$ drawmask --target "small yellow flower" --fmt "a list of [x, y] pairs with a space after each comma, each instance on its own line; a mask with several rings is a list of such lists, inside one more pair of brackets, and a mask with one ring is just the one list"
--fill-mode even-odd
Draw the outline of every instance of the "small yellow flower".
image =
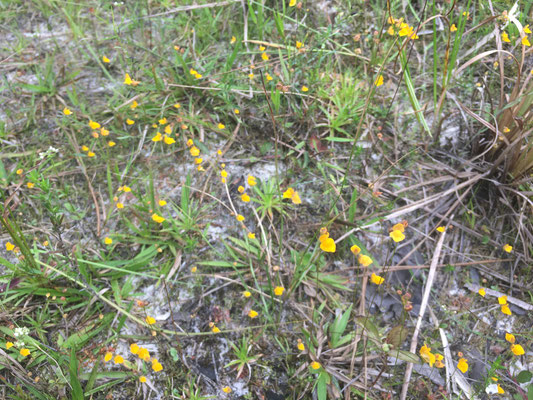
[[109, 130], [108, 130], [103, 127], [102, 127], [100, 131], [100, 134], [105, 137], [106, 136], [110, 135], [109, 134]]
[[9, 349], [15, 345], [11, 342], [6, 342], [6, 349]]
[[248, 77], [251, 79], [255, 78], [254, 77], [254, 75], [255, 74], [252, 73], [248, 74]]
[[190, 149], [190, 154], [194, 157], [195, 157], [199, 156], [200, 152], [200, 151], [196, 146], [192, 146]]
[[158, 204], [160, 205], [158, 206], [164, 206], [168, 203], [164, 200], [159, 200]]
[[89, 149], [86, 145], [84, 145], [81, 147], [82, 151], [86, 152], [90, 150]]
[[234, 44], [236, 41], [236, 37], [234, 36], [233, 35], [230, 41], [231, 44]]
[[458, 364], [457, 363], [457, 367], [462, 373], [466, 373], [469, 367], [468, 362], [465, 358], [460, 358]]
[[152, 213], [152, 220], [158, 223], [161, 223], [165, 221], [165, 217], [164, 219], [163, 217], [158, 215], [159, 214], [154, 213], [153, 215]]
[[390, 232], [390, 236], [393, 240], [395, 242], [400, 242], [404, 240], [405, 239], [405, 235], [399, 230], [392, 230], [394, 231]]
[[222, 388], [222, 390], [224, 393], [228, 393], [228, 394], [232, 392], [232, 389], [228, 386], [226, 386]]
[[505, 295], [501, 295], [503, 296], [498, 297], [498, 301], [500, 305], [504, 305], [507, 304], [507, 296]]
[[138, 107], [138, 103], [135, 99], [130, 106], [130, 107], [132, 110]]
[[113, 360], [115, 364], [123, 364], [124, 360], [122, 356], [118, 355], [116, 355]]
[[105, 237], [104, 242], [104, 243], [108, 245], [112, 244], [113, 240], [110, 238], [109, 237]]
[[162, 370], [163, 368], [161, 364], [156, 360], [155, 359], [153, 363], [152, 361], [152, 369], [156, 372], [158, 372]]
[[110, 59], [104, 55], [102, 58], [102, 61], [105, 63], [110, 63]]
[[450, 31], [453, 32], [457, 31], [457, 28], [455, 24], [452, 24], [450, 27]]
[[301, 91], [304, 92], [308, 92], [309, 88], [308, 87], [304, 85], [303, 87], [302, 85]]
[[137, 355], [139, 358], [145, 361], [147, 361], [150, 359], [150, 355], [148, 350], [146, 348], [140, 347], [142, 348], [139, 348]]
[[108, 141], [108, 143], [107, 143], [109, 147], [113, 147], [117, 144], [113, 141]]
[[225, 125], [221, 123], [220, 122], [217, 126], [217, 128], [221, 130], [225, 128]]
[[512, 344], [516, 343], [515, 342], [515, 337], [514, 335], [510, 333], [506, 333], [505, 336], [506, 341], [507, 341]]
[[124, 207], [123, 203], [119, 202], [116, 204], [117, 209], [123, 209]]
[[425, 345], [420, 348], [419, 352], [422, 359], [430, 365], [430, 367], [433, 367], [433, 365], [436, 361], [436, 356], [432, 353], [431, 352], [431, 348]]
[[125, 185], [123, 186], [120, 188], [119, 187], [119, 191], [122, 187], [122, 190], [126, 193], [127, 193], [131, 192], [131, 188], [129, 186]]
[[158, 142], [163, 140], [163, 137], [161, 133], [159, 132], [157, 132], [155, 136], [152, 139], [153, 142]]
[[146, 383], [147, 381], [146, 375], [145, 377], [144, 375], [139, 377], [139, 381], [142, 383]]
[[181, 104], [180, 103], [176, 103], [172, 106], [177, 109], [181, 108]]
[[99, 136], [98, 132], [94, 131], [93, 131], [91, 135], [92, 135], [92, 137], [96, 139], [96, 138], [100, 137]]
[[532, 32], [529, 28], [529, 24], [523, 27], [523, 32], [526, 34], [531, 34]]
[[354, 244], [355, 245], [351, 246], [350, 250], [354, 255], [358, 255], [361, 251], [360, 247]]
[[112, 359], [113, 355], [111, 352], [107, 352], [104, 357], [104, 361], [107, 362], [108, 362]]
[[241, 200], [244, 202], [250, 202], [250, 196], [248, 194], [244, 193], [241, 196]]
[[167, 125], [164, 130], [164, 132], [168, 135], [170, 135], [172, 132], [172, 127], [171, 125]]
[[392, 25], [390, 26], [389, 27], [387, 31], [387, 33], [391, 36], [395, 35], [395, 31]]
[[263, 54], [261, 56], [264, 61], [268, 61], [269, 60], [269, 56], [265, 53], [261, 53]]
[[204, 76], [198, 73], [196, 74], [195, 75], [196, 80], [197, 79], [200, 79]]
[[223, 169], [220, 173], [222, 178], [226, 178], [228, 174], [227, 175], [227, 171]]
[[17, 175], [21, 175], [23, 173], [23, 169], [17, 169], [16, 172]]
[[276, 286], [274, 289], [274, 294], [277, 296], [282, 296], [284, 291], [285, 291], [285, 288], [281, 286]]
[[320, 245], [320, 249], [324, 251], [325, 252], [329, 252], [334, 253], [336, 250], [336, 246], [335, 241], [331, 238], [328, 237], [323, 240]]
[[98, 129], [102, 126], [99, 123], [91, 120], [90, 119], [89, 124], [90, 128], [94, 130], [97, 129]]
[[510, 42], [509, 36], [508, 36], [507, 32], [504, 31], [501, 36], [502, 41], [505, 42]]
[[313, 361], [310, 365], [310, 366], [313, 370], [317, 370], [321, 368], [321, 364], [319, 362]]
[[258, 313], [256, 311], [252, 310], [250, 310], [248, 314], [249, 317], [253, 319], [257, 317], [258, 315]]
[[403, 233], [405, 230], [405, 225], [402, 223], [397, 223], [399, 224], [395, 224], [392, 228], [392, 230], [397, 230]]
[[72, 112], [69, 108], [65, 107], [63, 110], [64, 115], [68, 115], [67, 116], [72, 114]]
[[244, 297], [247, 298], [251, 297], [251, 292], [247, 291], [244, 291], [243, 294]]
[[196, 273], [197, 271], [197, 267], [195, 266], [194, 265], [191, 269], [191, 273]]
[[130, 346], [130, 352], [133, 354], [138, 354], [140, 348], [139, 348], [138, 344], [134, 343], [133, 342]]
[[164, 125], [167, 124], [167, 120], [166, 117], [164, 117], [158, 121], [160, 125]]
[[151, 317], [152, 316], [147, 316], [146, 319], [145, 319], [148, 324], [151, 325], [155, 324], [156, 322], [155, 318]]
[[505, 393], [504, 389], [499, 385], [501, 384], [497, 384], [497, 390], [498, 394], [503, 394]]
[[483, 297], [485, 297], [486, 293], [486, 292], [485, 288], [481, 288], [478, 290], [478, 294], [482, 296]]
[[379, 75], [374, 84], [375, 84], [376, 87], [380, 87], [379, 86], [383, 85], [384, 81], [383, 75]]
[[444, 226], [440, 226], [436, 228], [437, 231], [441, 233], [445, 232], [445, 228]]
[[511, 350], [514, 355], [519, 356], [525, 354], [525, 352], [523, 348], [520, 344], [512, 344], [511, 346]]
[[501, 312], [506, 315], [512, 315], [512, 313], [508, 305], [506, 304], [501, 306]]
[[173, 138], [166, 135], [164, 135], [164, 139], [163, 137], [164, 143], [168, 145], [173, 144], [175, 143], [175, 139], [173, 139]]
[[249, 232], [248, 234], [248, 238], [251, 239], [255, 239], [256, 237], [255, 238], [255, 233]]
[[124, 84], [127, 85], [136, 86], [141, 82], [131, 79], [131, 78], [127, 72], [125, 75]]
[[244, 221], [245, 219], [245, 217], [240, 214], [239, 213], [236, 217], [236, 219], [240, 222]]
[[128, 118], [126, 121], [126, 122], [128, 125], [132, 125], [136, 122], [133, 120]]
[[530, 41], [529, 43], [528, 37], [524, 35], [521, 40], [521, 44], [525, 46], [531, 46]]
[[211, 329], [213, 333], [220, 333], [220, 329], [216, 326], [213, 326]]
[[296, 41], [296, 47], [297, 49], [301, 49], [304, 45], [302, 42], [298, 41]]
[[377, 285], [381, 285], [384, 281], [384, 278], [380, 277], [382, 276], [377, 275], [374, 273], [373, 272], [370, 278], [371, 282]]
[[273, 79], [273, 77], [268, 73], [266, 73], [266, 77], [267, 81], [272, 81]]
[[234, 112], [236, 115], [240, 114], [240, 113], [239, 109], [235, 108], [234, 111]]
[[512, 251], [513, 247], [508, 244], [506, 244], [503, 246], [503, 250], [508, 253], [510, 253]]
[[242, 185], [240, 186], [239, 186], [237, 190], [238, 190], [238, 192], [242, 194], [243, 192], [244, 194], [245, 189]]
[[[28, 188], [30, 189], [34, 188], [35, 184], [32, 182], [28, 182], [27, 185]], [[94, 153], [93, 154], [94, 156]]]
[[12, 242], [7, 242], [5, 246], [6, 246], [6, 250], [9, 251], [13, 251], [15, 247], [16, 246], [11, 243]]
[[305, 351], [305, 346], [300, 338], [299, 340], [298, 338], [297, 345], [298, 350], [303, 351]]
[[438, 368], [444, 368], [445, 366], [445, 364], [441, 361], [444, 359], [443, 355], [437, 353], [436, 355], [435, 353], [435, 366]]
[[373, 261], [370, 256], [364, 255], [360, 255], [358, 259], [358, 261], [362, 266], [366, 267], [373, 263]]

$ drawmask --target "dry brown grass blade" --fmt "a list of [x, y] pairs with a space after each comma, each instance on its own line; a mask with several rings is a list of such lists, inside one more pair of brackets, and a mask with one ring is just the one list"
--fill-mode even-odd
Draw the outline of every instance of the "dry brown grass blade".
[[[420, 330], [422, 322], [422, 319], [425, 314], [428, 303], [429, 297], [437, 269], [438, 262], [441, 252], [443, 243], [446, 236], [446, 231], [441, 234], [441, 235], [437, 243], [430, 267], [424, 291], [419, 313], [417, 321], [411, 342], [410, 349], [410, 353], [416, 353], [416, 350], [418, 342], [418, 334]], [[413, 367], [413, 363], [408, 363], [405, 373], [400, 400], [406, 400], [408, 389]]]

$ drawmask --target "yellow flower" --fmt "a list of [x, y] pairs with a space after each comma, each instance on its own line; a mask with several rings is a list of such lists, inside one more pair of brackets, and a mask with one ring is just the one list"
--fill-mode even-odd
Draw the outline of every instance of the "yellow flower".
[[109, 147], [113, 147], [117, 144], [113, 141], [108, 141], [108, 145]]
[[289, 187], [283, 194], [283, 198], [292, 198], [292, 197], [294, 193], [294, 189]]
[[216, 326], [213, 325], [213, 327], [211, 329], [213, 333], [220, 333], [220, 329]]
[[422, 359], [430, 365], [430, 367], [433, 367], [433, 365], [436, 361], [436, 359], [435, 355], [431, 352], [431, 348], [428, 347], [424, 344], [425, 345], [420, 348], [419, 352]]
[[304, 45], [302, 42], [298, 41], [296, 41], [296, 47], [297, 49], [301, 49]]
[[123, 203], [119, 202], [116, 204], [117, 209], [123, 209], [124, 207]]
[[241, 200], [244, 202], [250, 202], [250, 196], [248, 194], [244, 193], [241, 196]]
[[91, 135], [92, 135], [92, 137], [96, 139], [96, 138], [100, 137], [99, 136], [98, 132], [94, 131], [93, 131]]
[[169, 135], [172, 133], [172, 127], [171, 125], [167, 125], [164, 130], [165, 133]]
[[389, 27], [387, 31], [388, 34], [392, 36], [395, 34], [395, 31], [392, 25], [390, 26]]
[[302, 86], [301, 91], [304, 92], [308, 92], [308, 90], [309, 90], [307, 86], [303, 85], [305, 86]]
[[7, 242], [5, 246], [6, 246], [6, 250], [9, 251], [13, 251], [15, 247], [16, 246], [11, 243], [12, 242]]
[[452, 24], [450, 27], [450, 31], [453, 32], [457, 31], [457, 28], [455, 24]]
[[63, 110], [64, 115], [68, 115], [67, 116], [72, 114], [72, 112], [69, 108], [65, 107]]
[[313, 370], [317, 370], [321, 368], [321, 364], [319, 362], [313, 361], [310, 365], [310, 366]]
[[144, 383], [148, 380], [147, 379], [144, 375], [139, 377], [139, 381], [142, 383]]
[[514, 355], [519, 356], [525, 354], [525, 352], [523, 348], [520, 344], [512, 344], [511, 347], [511, 351], [512, 351]]
[[181, 104], [180, 103], [176, 103], [172, 106], [177, 109], [181, 108]]
[[254, 77], [254, 75], [255, 74], [252, 73], [248, 74], [248, 77], [251, 79], [255, 78]]
[[198, 73], [196, 74], [195, 75], [196, 80], [197, 79], [200, 79], [204, 76]]
[[129, 186], [125, 185], [121, 187], [120, 186], [119, 191], [121, 190], [125, 192], [126, 193], [131, 192], [131, 188]]
[[231, 44], [234, 44], [236, 41], [236, 37], [234, 36], [233, 35], [230, 41]]
[[131, 109], [134, 109], [138, 107], [138, 103], [135, 99], [130, 106]]
[[523, 27], [523, 32], [526, 34], [531, 34], [532, 32], [529, 28], [529, 24]]
[[100, 131], [100, 134], [105, 137], [106, 136], [110, 135], [109, 134], [109, 130], [108, 130], [103, 127], [102, 127]]
[[437, 368], [441, 368], [445, 367], [445, 364], [441, 361], [444, 359], [443, 355], [439, 354], [435, 354], [435, 365]]
[[232, 389], [228, 386], [226, 386], [222, 388], [222, 390], [224, 393], [228, 393], [228, 394], [232, 392]]
[[108, 245], [112, 244], [113, 240], [111, 238], [107, 237], [104, 239], [104, 243]]
[[285, 289], [284, 287], [280, 286], [276, 286], [274, 289], [274, 294], [277, 296], [282, 296]]
[[360, 247], [354, 244], [355, 245], [351, 246], [350, 250], [354, 255], [358, 255], [361, 251]]
[[239, 213], [236, 217], [236, 219], [240, 222], [244, 221], [245, 219], [245, 217], [240, 214]]
[[296, 0], [290, 0], [289, 3], [289, 7], [294, 7], [296, 4]]
[[196, 146], [192, 146], [190, 149], [190, 153], [193, 157], [197, 157], [200, 153], [200, 151]]
[[191, 68], [189, 71], [190, 74], [193, 75], [197, 74], [197, 71]]
[[105, 63], [110, 63], [110, 59], [104, 55], [102, 58], [102, 61]]
[[16, 172], [17, 175], [21, 175], [23, 173], [23, 169], [17, 169]]
[[133, 342], [130, 346], [130, 352], [133, 354], [138, 354], [139, 350], [139, 348], [138, 344], [134, 343]]
[[504, 305], [507, 304], [507, 296], [505, 295], [501, 295], [503, 296], [498, 297], [498, 301], [500, 305]]
[[220, 122], [217, 126], [217, 128], [221, 130], [225, 128], [225, 125], [221, 123]]
[[478, 290], [478, 294], [479, 294], [483, 297], [485, 297], [486, 293], [486, 292], [485, 288], [481, 288]]
[[132, 125], [136, 122], [135, 121], [128, 118], [126, 121], [126, 122], [128, 125]]
[[305, 351], [305, 345], [303, 344], [301, 339], [298, 339], [298, 341], [297, 346], [298, 350], [303, 351]]
[[90, 150], [89, 149], [86, 145], [84, 145], [81, 147], [82, 151], [86, 152]]
[[122, 364], [124, 361], [123, 357], [119, 355], [116, 355], [113, 360], [115, 364]]
[[261, 56], [264, 61], [268, 61], [269, 60], [269, 56], [265, 53], [261, 53], [263, 54]]
[[20, 355], [24, 357], [26, 357], [30, 355], [30, 351], [28, 349], [24, 348], [25, 349], [20, 349]]
[[125, 75], [124, 84], [127, 85], [136, 86], [141, 82], [131, 79], [131, 78], [127, 72]]
[[227, 175], [227, 171], [223, 169], [220, 173], [222, 178], [226, 178], [228, 174]]
[[524, 35], [521, 40], [521, 44], [525, 46], [531, 46], [530, 41], [529, 43], [528, 37]]
[[164, 206], [168, 203], [164, 200], [159, 200], [158, 204], [160, 205], [158, 206]]
[[147, 316], [146, 319], [145, 319], [148, 324], [151, 325], [155, 324], [156, 322], [155, 318], [151, 317], [152, 316]]
[[154, 362], [152, 362], [152, 369], [156, 372], [158, 372], [162, 370], [163, 368], [161, 364], [156, 360], [154, 358]]
[[507, 32], [504, 31], [501, 36], [502, 41], [505, 42], [510, 42], [509, 36], [508, 36]]
[[247, 291], [245, 291], [244, 290], [243, 295], [245, 298], [249, 298], [251, 296], [251, 292]]
[[163, 118], [158, 121], [160, 125], [164, 125], [167, 124], [167, 120], [165, 117]]
[[173, 138], [166, 135], [164, 135], [164, 143], [168, 145], [175, 143], [175, 139], [173, 139]]
[[380, 277], [382, 276], [377, 275], [374, 273], [373, 272], [370, 278], [371, 282], [377, 285], [381, 285], [384, 281], [384, 278]]
[[91, 120], [90, 119], [89, 124], [90, 128], [94, 130], [97, 129], [99, 129], [101, 127], [99, 123]]
[[298, 193], [292, 188], [289, 187], [283, 194], [283, 198], [290, 198], [293, 203], [296, 204], [301, 204], [301, 200]]
[[107, 352], [104, 357], [104, 361], [107, 362], [108, 362], [112, 359], [113, 355], [111, 352]]
[[15, 345], [11, 342], [6, 342], [6, 349], [9, 349], [13, 346]]
[[152, 139], [153, 142], [157, 142], [162, 141], [163, 138], [161, 133], [159, 132], [157, 132], [155, 136]]
[[95, 155], [95, 153], [91, 151], [90, 150], [87, 154], [88, 157], [94, 157]]
[[468, 369], [468, 363], [466, 359], [464, 358], [460, 358], [458, 364], [457, 363], [457, 367], [462, 373], [466, 373]]
[[436, 228], [437, 231], [441, 233], [445, 232], [445, 228], [444, 226], [440, 226]]
[[503, 246], [503, 250], [508, 253], [510, 253], [512, 251], [513, 247], [508, 244], [506, 244]]
[[497, 390], [498, 394], [503, 394], [505, 393], [504, 389], [499, 385], [501, 384], [497, 384]]
[[158, 223], [161, 223], [165, 221], [165, 217], [164, 219], [163, 217], [158, 215], [159, 214], [154, 213], [153, 215], [152, 213], [152, 220]]
[[273, 79], [273, 77], [268, 73], [266, 73], [266, 77], [267, 81], [272, 81]]
[[335, 241], [331, 238], [327, 237], [329, 238], [327, 238], [321, 242], [320, 247], [320, 249], [326, 252], [334, 253], [336, 250], [336, 246]]
[[373, 263], [373, 261], [370, 256], [364, 255], [360, 255], [358, 259], [358, 262], [365, 267], [366, 267]]
[[142, 348], [139, 348], [137, 355], [139, 358], [145, 360], [143, 361], [147, 361], [150, 359], [150, 355], [148, 350], [146, 348], [140, 347]]
[[392, 230], [397, 230], [403, 233], [405, 230], [405, 225], [402, 223], [397, 223], [399, 224], [395, 224], [392, 228]]
[[[28, 188], [30, 189], [34, 188], [35, 184], [32, 182], [28, 182], [27, 185]], [[94, 156], [94, 153], [93, 154]]]
[[501, 306], [501, 312], [506, 315], [512, 315], [512, 313], [508, 305], [506, 304]]
[[252, 310], [250, 310], [248, 314], [249, 317], [252, 318], [252, 319], [257, 317], [258, 315], [258, 313], [256, 311]]
[[378, 87], [382, 85], [383, 85], [384, 81], [383, 75], [379, 75], [375, 82], [375, 86]]
[[235, 108], [234, 111], [234, 112], [236, 115], [240, 114], [240, 113], [239, 109]]
[[194, 265], [191, 269], [191, 273], [196, 273], [197, 271], [197, 267], [195, 266]]
[[507, 341], [512, 344], [516, 343], [515, 342], [515, 337], [514, 335], [510, 333], [506, 333], [505, 336], [506, 341]]
[[248, 238], [251, 239], [255, 239], [256, 237], [255, 238], [255, 233], [249, 232], [248, 234]]
[[392, 230], [394, 231], [390, 232], [390, 236], [393, 240], [395, 242], [400, 242], [404, 240], [405, 239], [405, 235], [399, 230]]

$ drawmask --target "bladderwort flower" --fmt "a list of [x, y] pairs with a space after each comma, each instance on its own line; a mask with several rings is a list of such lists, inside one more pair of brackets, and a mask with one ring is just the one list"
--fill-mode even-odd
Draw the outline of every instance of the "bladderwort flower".
[[251, 175], [248, 175], [247, 180], [248, 185], [253, 187], [254, 186], [257, 184], [257, 178]]
[[375, 274], [376, 273], [372, 273], [371, 277], [370, 278], [371, 282], [377, 285], [381, 285], [384, 281], [384, 278], [380, 276]]
[[282, 296], [285, 290], [285, 288], [281, 286], [276, 286], [274, 289], [274, 294], [277, 296]]
[[258, 312], [257, 312], [252, 309], [248, 312], [248, 316], [252, 319], [256, 318], [258, 316]]
[[165, 217], [164, 219], [163, 217], [158, 215], [159, 214], [154, 213], [153, 215], [152, 213], [152, 220], [156, 222], [161, 224], [161, 223], [165, 221]]
[[303, 351], [305, 351], [305, 346], [300, 338], [299, 340], [298, 338], [297, 342], [297, 346], [298, 350]]
[[373, 263], [373, 262], [372, 258], [366, 255], [360, 255], [358, 259], [358, 261], [363, 267], [367, 267]]
[[377, 79], [376, 79], [374, 83], [376, 87], [381, 87], [379, 86], [383, 85], [384, 81], [383, 75], [379, 75]]
[[140, 348], [137, 343], [132, 343], [130, 346], [130, 352], [135, 355], [138, 354]]
[[520, 344], [512, 344], [511, 346], [511, 350], [514, 355], [519, 356], [525, 354], [525, 352], [523, 348]]
[[510, 245], [508, 244], [506, 244], [503, 246], [503, 250], [508, 253], [510, 253], [512, 250], [514, 248]]
[[486, 292], [485, 288], [481, 288], [478, 290], [478, 294], [482, 296], [483, 297], [485, 297], [486, 293]]
[[321, 364], [319, 362], [315, 361], [313, 361], [310, 365], [310, 367], [314, 370], [319, 370], [321, 368]]
[[286, 198], [291, 199], [292, 203], [295, 204], [301, 204], [301, 200], [299, 195], [298, 192], [293, 189], [294, 188], [289, 187], [283, 194], [283, 198]]
[[419, 353], [422, 359], [430, 365], [430, 367], [433, 367], [433, 365], [436, 361], [436, 359], [435, 355], [431, 352], [431, 348], [425, 344], [420, 348]]
[[458, 363], [457, 366], [457, 367], [463, 374], [467, 372], [469, 367], [467, 359], [463, 358], [460, 358]]
[[109, 352], [107, 352], [104, 357], [104, 361], [107, 362], [109, 362], [113, 357], [113, 353]]
[[145, 319], [148, 324], [151, 325], [155, 324], [156, 322], [155, 318], [151, 316], [147, 316], [146, 319]]

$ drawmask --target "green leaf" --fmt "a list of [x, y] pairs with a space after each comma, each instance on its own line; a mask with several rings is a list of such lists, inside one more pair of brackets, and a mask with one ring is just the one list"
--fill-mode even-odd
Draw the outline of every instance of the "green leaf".
[[333, 323], [330, 327], [329, 330], [331, 341], [331, 347], [336, 349], [339, 345], [339, 342], [341, 337], [344, 333], [350, 317], [352, 308], [352, 304], [351, 303], [347, 310], [339, 316], [336, 317]]
[[327, 373], [323, 372], [319, 375], [317, 382], [317, 395], [319, 400], [326, 400], [327, 398], [327, 380], [328, 376]]
[[72, 399], [77, 400], [84, 400], [84, 396], [82, 387], [78, 378], [78, 361], [76, 355], [76, 349], [72, 346], [71, 351], [69, 368], [70, 378], [70, 382], [72, 389]]
[[421, 364], [422, 362], [419, 356], [415, 354], [408, 351], [400, 350], [394, 350], [387, 353], [389, 356], [408, 362], [417, 364]]
[[517, 376], [517, 381], [520, 383], [527, 383], [531, 380], [533, 376], [532, 372], [526, 370], [522, 370]]
[[369, 338], [379, 343], [381, 342], [379, 332], [376, 326], [370, 321], [369, 317], [361, 317], [356, 319], [356, 321], [360, 326], [364, 328]]

